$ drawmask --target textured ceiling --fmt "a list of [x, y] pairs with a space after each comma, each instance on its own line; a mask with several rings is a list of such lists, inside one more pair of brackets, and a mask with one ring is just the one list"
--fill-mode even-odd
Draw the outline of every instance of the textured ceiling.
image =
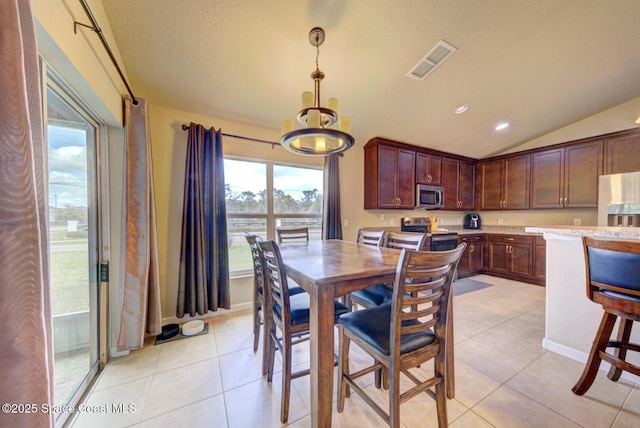
[[[358, 148], [375, 135], [477, 158], [498, 153], [621, 103], [640, 96], [640, 1], [636, 0], [351, 0], [288, 1], [284, 0], [102, 0], [134, 93], [155, 104], [279, 130], [281, 118], [294, 119], [300, 106], [300, 92], [314, 89], [310, 74], [315, 68], [315, 49], [306, 38], [311, 27], [320, 26], [326, 30], [326, 40], [320, 49], [319, 66], [327, 74], [322, 84], [322, 98], [334, 96], [340, 99], [340, 113], [351, 117]], [[406, 77], [406, 73], [441, 39], [458, 48], [457, 52], [422, 82]], [[494, 130], [496, 123], [509, 120], [511, 126], [501, 133]], [[454, 115], [453, 110], [463, 103], [471, 106], [465, 114]]]

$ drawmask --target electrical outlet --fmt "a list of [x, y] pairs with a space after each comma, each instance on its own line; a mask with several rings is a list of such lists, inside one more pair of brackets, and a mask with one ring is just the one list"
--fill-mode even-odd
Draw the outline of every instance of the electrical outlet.
[[574, 221], [574, 225], [579, 226], [581, 225], [581, 218], [574, 218], [573, 223]]
[[349, 220], [347, 219], [343, 219], [342, 222], [342, 227], [344, 228], [348, 228], [349, 226]]
[[503, 218], [498, 218], [498, 224], [501, 225], [503, 224]]
[[384, 221], [385, 219], [385, 218], [384, 214], [380, 214], [379, 219], [381, 220], [379, 221]]

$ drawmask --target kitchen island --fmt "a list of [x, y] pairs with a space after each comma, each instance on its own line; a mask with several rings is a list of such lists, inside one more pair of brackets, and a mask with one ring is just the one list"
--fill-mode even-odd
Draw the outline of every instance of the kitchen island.
[[[582, 237], [587, 236], [596, 238], [640, 241], [640, 228], [581, 226], [542, 226], [525, 228], [527, 232], [542, 233], [546, 242], [546, 304], [544, 348], [580, 362], [586, 362], [589, 352], [603, 314], [601, 306], [590, 301], [586, 294], [586, 275]], [[640, 343], [640, 327], [636, 325], [632, 331], [631, 342]], [[640, 378], [623, 371], [622, 377], [640, 384]], [[640, 356], [631, 354], [629, 361], [640, 365]], [[603, 362], [600, 370], [608, 370], [608, 363]]]

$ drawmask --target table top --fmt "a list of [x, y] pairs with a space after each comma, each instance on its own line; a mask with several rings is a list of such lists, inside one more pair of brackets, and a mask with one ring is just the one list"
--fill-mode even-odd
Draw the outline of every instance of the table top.
[[281, 254], [289, 276], [306, 289], [305, 284], [300, 283], [301, 280], [315, 285], [351, 282], [374, 276], [394, 275], [401, 251], [396, 249], [378, 247], [339, 240], [329, 240], [313, 241], [305, 242], [292, 242], [279, 244]]

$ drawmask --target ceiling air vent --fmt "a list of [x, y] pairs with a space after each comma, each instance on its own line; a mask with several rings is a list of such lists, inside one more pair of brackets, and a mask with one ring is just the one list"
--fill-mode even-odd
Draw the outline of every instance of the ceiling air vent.
[[456, 48], [442, 40], [440, 40], [433, 49], [410, 70], [407, 76], [413, 79], [420, 81], [424, 79], [447, 59], [457, 51]]

